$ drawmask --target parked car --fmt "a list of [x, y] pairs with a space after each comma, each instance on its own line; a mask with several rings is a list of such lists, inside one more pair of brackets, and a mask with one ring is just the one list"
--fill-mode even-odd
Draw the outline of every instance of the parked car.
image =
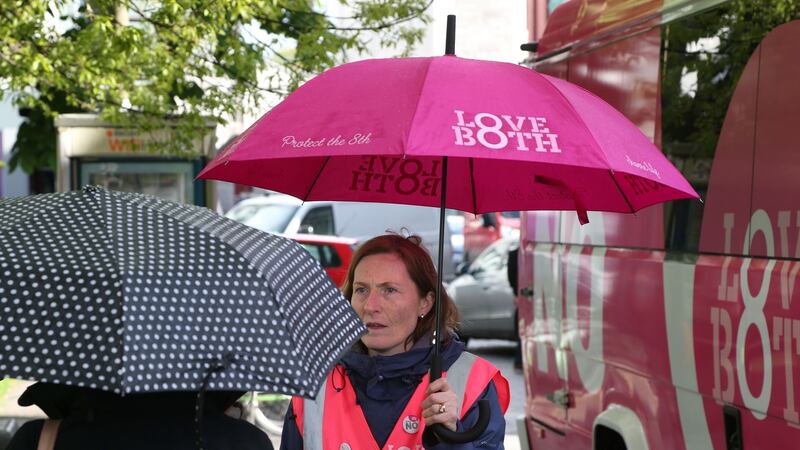
[[518, 240], [508, 239], [500, 239], [488, 246], [470, 265], [462, 265], [461, 275], [448, 284], [447, 291], [457, 306], [460, 316], [459, 334], [464, 341], [473, 338], [484, 338], [518, 340], [516, 304], [507, 273], [509, 251], [519, 245]]
[[451, 241], [453, 253], [453, 267], [456, 267], [464, 261], [464, 228], [465, 220], [464, 213], [460, 211], [451, 209], [446, 209], [446, 222], [451, 234]]
[[332, 280], [337, 286], [341, 287], [346, 278], [347, 271], [349, 267], [358, 240], [352, 238], [329, 236], [306, 234], [296, 234], [285, 236], [299, 242], [320, 264]]
[[517, 239], [519, 235], [520, 211], [506, 211], [504, 212], [498, 212], [479, 214], [463, 213], [464, 220], [463, 225], [463, 261], [468, 263], [474, 260], [481, 252], [498, 239], [505, 238]]
[[[299, 234], [308, 234], [342, 236], [354, 238], [361, 242], [378, 235], [391, 231], [400, 232], [404, 228], [410, 232], [419, 235], [436, 263], [438, 255], [439, 213], [437, 208], [418, 206], [360, 202], [316, 201], [304, 202], [294, 197], [281, 194], [274, 194], [266, 196], [249, 198], [241, 201], [226, 213], [227, 217], [263, 231], [290, 235]], [[456, 275], [449, 227], [445, 227], [443, 276], [445, 280], [451, 279]]]

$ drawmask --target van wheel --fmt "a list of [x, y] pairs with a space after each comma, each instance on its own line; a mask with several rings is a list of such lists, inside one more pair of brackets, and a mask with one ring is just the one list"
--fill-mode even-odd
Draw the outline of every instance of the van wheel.
[[594, 448], [597, 450], [627, 450], [625, 442], [621, 435], [615, 431], [609, 428], [601, 426], [598, 426], [595, 430], [595, 443]]

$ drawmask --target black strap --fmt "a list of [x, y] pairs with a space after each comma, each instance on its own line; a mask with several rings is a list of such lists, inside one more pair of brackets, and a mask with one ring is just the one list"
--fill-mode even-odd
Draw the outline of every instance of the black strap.
[[213, 361], [206, 370], [202, 384], [197, 395], [196, 406], [195, 426], [196, 438], [196, 442], [198, 450], [203, 450], [203, 439], [201, 431], [204, 408], [205, 394], [207, 390], [212, 374], [224, 371], [234, 362], [234, 357], [232, 353], [228, 353], [223, 356]]

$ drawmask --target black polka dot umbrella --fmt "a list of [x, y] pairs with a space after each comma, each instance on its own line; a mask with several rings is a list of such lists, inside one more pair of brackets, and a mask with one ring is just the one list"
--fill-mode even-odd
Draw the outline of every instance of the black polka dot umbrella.
[[261, 232], [201, 208], [173, 203], [147, 196], [88, 187], [83, 190], [0, 201], [0, 376], [95, 388], [120, 393], [199, 390], [208, 375], [208, 390], [257, 390], [312, 397], [324, 378], [339, 356], [367, 330], [316, 261], [293, 241]]

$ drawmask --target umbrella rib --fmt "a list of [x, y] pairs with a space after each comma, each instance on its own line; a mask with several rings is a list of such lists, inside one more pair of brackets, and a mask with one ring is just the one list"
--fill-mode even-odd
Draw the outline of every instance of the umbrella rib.
[[614, 171], [613, 170], [609, 170], [608, 172], [613, 182], [614, 182], [626, 203], [630, 209], [631, 214], [636, 212], [625, 193], [616, 179], [614, 175]]
[[313, 181], [310, 185], [308, 190], [302, 200], [306, 201], [308, 199], [323, 171], [331, 157], [330, 156], [326, 156], [324, 161], [320, 167]]
[[403, 155], [404, 159], [407, 152], [408, 143], [411, 142], [411, 134], [414, 130], [413, 124], [414, 124], [417, 114], [419, 110], [419, 106], [422, 96], [422, 92], [424, 89], [428, 76], [430, 68], [434, 61], [434, 58], [429, 58], [429, 62], [425, 69], [425, 73], [422, 80], [414, 108], [413, 113], [411, 116], [409, 131], [405, 138], [405, 142], [402, 148]]
[[471, 189], [472, 193], [473, 214], [477, 214], [479, 212], [477, 211], [476, 194], [474, 177], [473, 166], [473, 157], [468, 159], [469, 164], [470, 182]]

